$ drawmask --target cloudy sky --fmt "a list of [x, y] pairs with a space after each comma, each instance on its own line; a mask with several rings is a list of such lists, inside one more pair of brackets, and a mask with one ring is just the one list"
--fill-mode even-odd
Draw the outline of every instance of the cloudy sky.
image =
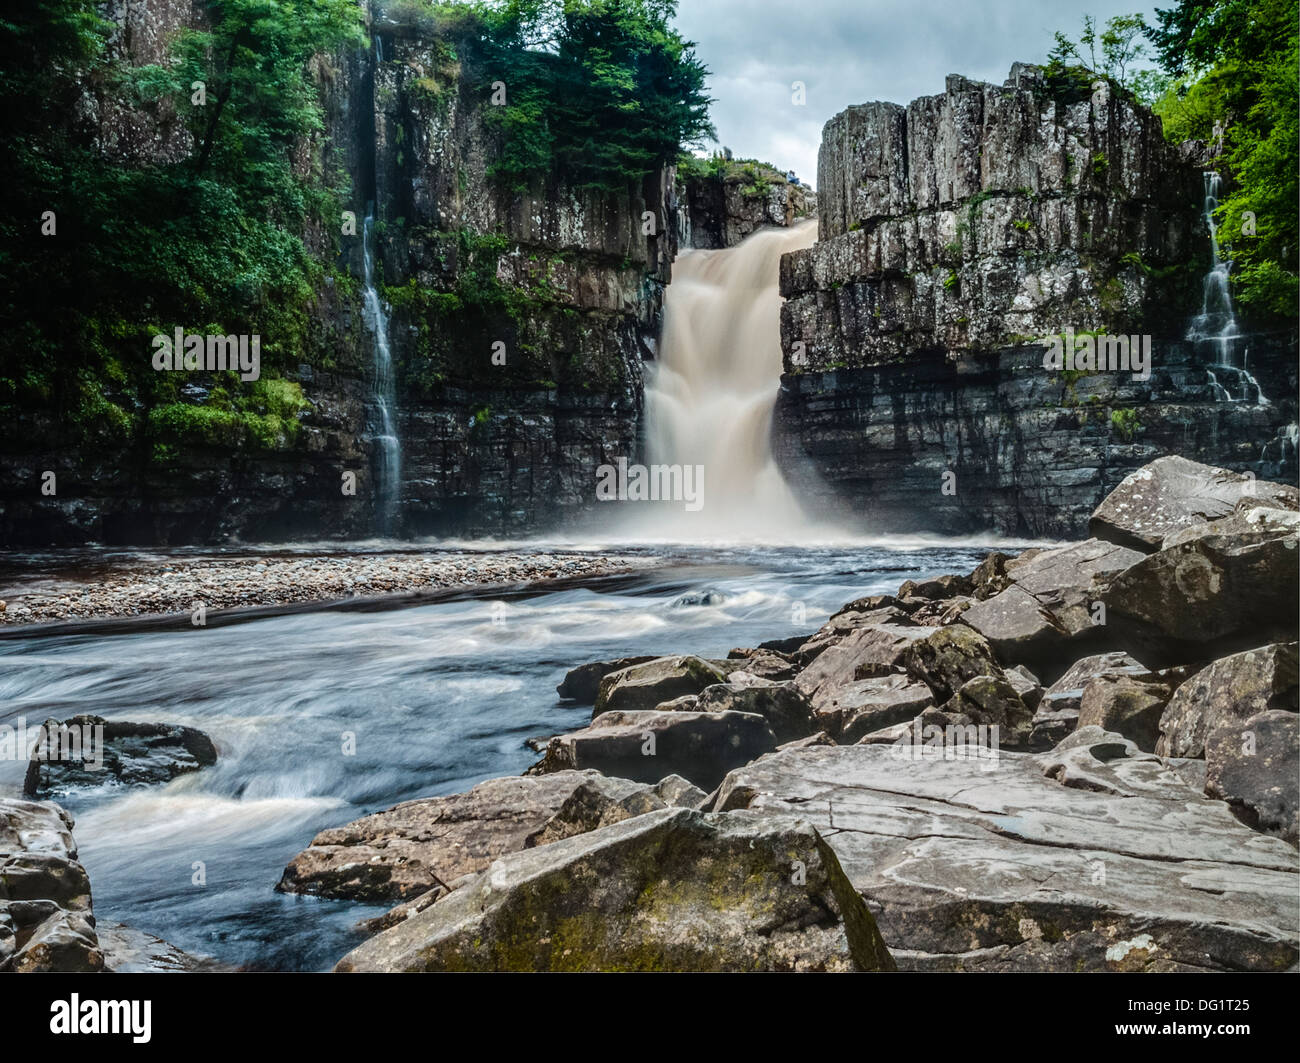
[[[946, 74], [953, 73], [1001, 84], [1014, 60], [1043, 62], [1058, 28], [1077, 38], [1084, 14], [1090, 14], [1100, 23], [1117, 14], [1140, 13], [1153, 21], [1155, 4], [1129, 0], [679, 0], [677, 27], [687, 39], [696, 41], [699, 56], [711, 70], [712, 113], [719, 139], [739, 157], [754, 157], [794, 171], [815, 184], [817, 154], [823, 123], [850, 104], [881, 100], [905, 103], [918, 96], [942, 93]], [[791, 104], [791, 84], [797, 80], [806, 84], [806, 106]]]

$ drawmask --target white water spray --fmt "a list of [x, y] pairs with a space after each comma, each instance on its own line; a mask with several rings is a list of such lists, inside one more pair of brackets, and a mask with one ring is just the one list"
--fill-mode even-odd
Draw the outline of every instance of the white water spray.
[[782, 254], [811, 246], [816, 238], [816, 224], [810, 220], [788, 229], [763, 229], [730, 250], [689, 250], [678, 256], [667, 291], [660, 360], [651, 369], [646, 389], [648, 461], [652, 464], [704, 466], [704, 503], [699, 513], [683, 512], [681, 506], [657, 508], [664, 534], [737, 540], [792, 540], [807, 527], [807, 519], [773, 459], [770, 444], [772, 416], [783, 366], [780, 338], [779, 262]]

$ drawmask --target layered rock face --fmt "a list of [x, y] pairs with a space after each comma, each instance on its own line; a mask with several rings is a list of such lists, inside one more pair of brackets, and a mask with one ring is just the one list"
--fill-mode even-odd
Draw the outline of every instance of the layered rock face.
[[399, 433], [404, 447], [402, 496], [405, 526], [412, 532], [495, 531], [551, 525], [594, 503], [596, 467], [635, 452], [641, 416], [641, 360], [653, 356], [663, 292], [677, 247], [670, 166], [623, 193], [576, 190], [554, 179], [536, 180], [523, 192], [504, 187], [490, 173], [501, 142], [487, 120], [492, 79], [478, 64], [472, 40], [427, 35], [377, 24], [382, 59], [374, 67], [373, 115], [376, 219], [383, 225], [379, 257], [393, 307], [391, 337], [398, 363]]
[[[1105, 85], [1080, 98], [1053, 91], [1036, 68], [1016, 64], [1003, 87], [949, 77], [945, 93], [908, 104], [872, 103], [848, 109], [826, 124], [819, 162], [819, 242], [782, 261], [782, 338], [787, 360], [775, 431], [777, 458], [802, 481], [810, 465], [819, 476], [805, 494], [816, 509], [832, 509], [837, 495], [871, 516], [875, 529], [994, 530], [1042, 536], [1078, 536], [1096, 503], [1129, 472], [1167, 451], [1240, 469], [1260, 460], [1266, 446], [1295, 416], [1295, 335], [1253, 336], [1248, 361], [1271, 404], [1223, 401], [1198, 352], [1180, 338], [1197, 306], [1209, 247], [1202, 219], [1202, 176], [1163, 141], [1158, 118]], [[1088, 366], [1060, 371], [1044, 369], [1044, 339], [1066, 332], [1150, 337], [1150, 375]]]
[[674, 185], [679, 241], [683, 249], [717, 249], [733, 247], [753, 232], [766, 226], [787, 227], [804, 218], [817, 214], [817, 193], [805, 185], [788, 181], [787, 176], [760, 163], [737, 163], [725, 165], [716, 164], [717, 172], [678, 172]]

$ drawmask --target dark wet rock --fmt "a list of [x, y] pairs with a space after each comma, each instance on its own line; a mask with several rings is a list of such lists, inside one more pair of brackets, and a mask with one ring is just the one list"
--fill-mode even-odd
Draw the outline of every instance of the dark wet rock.
[[1254, 829], [1281, 837], [1293, 845], [1300, 843], [1300, 717], [1294, 711], [1266, 710], [1242, 720], [1225, 719], [1207, 736], [1205, 752], [1206, 774], [1205, 793], [1227, 802], [1239, 819]]
[[1172, 694], [1172, 689], [1167, 683], [1144, 681], [1126, 675], [1106, 675], [1091, 679], [1084, 689], [1080, 703], [1078, 727], [1098, 726], [1105, 731], [1118, 733], [1134, 742], [1139, 750], [1154, 753], [1160, 734], [1161, 716]]
[[670, 774], [678, 774], [703, 789], [713, 789], [728, 771], [774, 749], [777, 743], [771, 727], [763, 717], [748, 713], [724, 711], [706, 712], [641, 710], [605, 712], [585, 729], [552, 739], [538, 772], [594, 769], [607, 775], [653, 784]]
[[825, 732], [841, 744], [853, 744], [868, 734], [910, 720], [934, 704], [932, 692], [928, 686], [902, 673], [854, 681], [835, 693], [816, 711], [816, 722]]
[[706, 687], [697, 698], [696, 707], [699, 712], [733, 711], [755, 714], [767, 720], [778, 743], [784, 743], [808, 736], [814, 729], [810, 700], [790, 681], [775, 682], [759, 679], [750, 679], [743, 682], [733, 682]]
[[1050, 748], [1074, 731], [1078, 723], [1084, 689], [1094, 678], [1126, 676], [1148, 681], [1157, 681], [1157, 674], [1123, 651], [1112, 651], [1107, 653], [1090, 655], [1077, 661], [1043, 693], [1035, 710], [1031, 743], [1037, 749]]
[[96, 934], [89, 879], [79, 860], [72, 834], [73, 818], [56, 803], [0, 798], [0, 972], [22, 973], [43, 972], [83, 973], [103, 971], [106, 962]]
[[340, 972], [461, 971], [836, 971], [892, 969], [893, 963], [865, 904], [845, 879], [832, 851], [813, 828], [796, 818], [665, 809], [502, 859], [447, 898], [359, 946], [337, 965]]
[[692, 655], [681, 655], [654, 659], [609, 673], [600, 681], [593, 716], [612, 710], [633, 711], [652, 709], [660, 703], [686, 694], [698, 694], [707, 686], [727, 681], [726, 668]]
[[670, 775], [652, 785], [603, 776], [595, 776], [579, 785], [550, 820], [525, 840], [526, 849], [548, 844], [637, 816], [669, 807], [702, 808], [707, 800], [707, 794], [679, 776]]
[[1037, 677], [1028, 669], [1021, 664], [1004, 670], [1004, 675], [1025, 704], [1031, 711], [1036, 709], [1044, 693], [1043, 688]]
[[1028, 745], [1032, 726], [1032, 714], [1008, 681], [1001, 676], [979, 675], [965, 682], [939, 709], [951, 716], [965, 716], [977, 725], [998, 726], [1000, 745], [1005, 748], [1018, 748]]
[[900, 662], [911, 676], [927, 684], [939, 703], [950, 698], [968, 681], [978, 676], [1002, 677], [1002, 669], [989, 642], [980, 633], [961, 623], [935, 630], [923, 638], [911, 642], [902, 653]]
[[1200, 757], [1204, 755], [1206, 736], [1223, 723], [1243, 720], [1267, 710], [1297, 711], [1297, 644], [1291, 643], [1264, 646], [1221, 658], [1193, 675], [1177, 688], [1162, 715], [1156, 752], [1166, 757]]
[[[126, 785], [147, 785], [161, 783], [216, 763], [216, 748], [207, 734], [188, 726], [108, 720], [93, 715], [79, 715], [64, 721], [47, 720], [32, 752], [24, 782], [24, 796], [37, 797], [110, 782]], [[98, 752], [102, 750], [102, 767], [95, 767]]]
[[486, 780], [465, 793], [413, 800], [317, 834], [308, 848], [292, 859], [277, 886], [278, 891], [366, 901], [410, 900], [435, 888], [447, 890], [458, 878], [482, 870], [498, 856], [524, 848], [527, 838], [547, 824], [578, 787], [596, 777], [594, 772], [563, 772], [554, 774]]
[[1108, 790], [1071, 788], [1044, 774], [1047, 763], [1038, 756], [1002, 751], [996, 760], [907, 758], [888, 744], [823, 747], [776, 753], [730, 773], [714, 807], [807, 817], [825, 837], [855, 888], [863, 894], [901, 970], [1021, 971], [1099, 971], [1288, 970], [1297, 963], [1300, 919], [1294, 900], [1300, 885], [1294, 849], [1281, 840], [1257, 834], [1236, 820], [1225, 804], [1196, 792], [1155, 756], [1140, 753], [1123, 739], [1095, 732], [1102, 759], [1071, 766]]
[[1178, 456], [1169, 456], [1158, 459], [1127, 476], [1096, 509], [1089, 523], [1089, 535], [1148, 552], [1158, 550], [1166, 537], [1188, 527], [1228, 516], [1244, 498], [1285, 509], [1300, 509], [1300, 493], [1292, 486], [1256, 481], [1254, 477], [1203, 464]]
[[601, 661], [584, 664], [570, 670], [556, 689], [559, 696], [564, 699], [586, 704], [594, 703], [601, 680], [610, 673], [653, 660], [653, 656], [632, 656], [609, 661]]

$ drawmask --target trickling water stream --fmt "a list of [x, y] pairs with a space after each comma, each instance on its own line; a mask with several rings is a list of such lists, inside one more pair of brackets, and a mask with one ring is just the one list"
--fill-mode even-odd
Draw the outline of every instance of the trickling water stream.
[[382, 534], [390, 533], [396, 515], [401, 456], [401, 449], [395, 422], [395, 386], [390, 346], [388, 317], [374, 282], [374, 262], [373, 233], [374, 211], [372, 206], [365, 219], [363, 231], [364, 303], [363, 318], [373, 338], [373, 361], [374, 375], [373, 404], [375, 412], [372, 438], [377, 448], [376, 493], [377, 530]]
[[1229, 288], [1231, 261], [1222, 257], [1214, 214], [1218, 206], [1221, 184], [1220, 174], [1207, 170], [1203, 175], [1205, 188], [1204, 217], [1209, 234], [1212, 254], [1211, 267], [1203, 281], [1203, 299], [1200, 311], [1190, 322], [1187, 339], [1201, 350], [1212, 367], [1206, 372], [1218, 401], [1239, 401], [1261, 405], [1268, 404], [1260, 386], [1247, 367], [1249, 351], [1239, 330]]

